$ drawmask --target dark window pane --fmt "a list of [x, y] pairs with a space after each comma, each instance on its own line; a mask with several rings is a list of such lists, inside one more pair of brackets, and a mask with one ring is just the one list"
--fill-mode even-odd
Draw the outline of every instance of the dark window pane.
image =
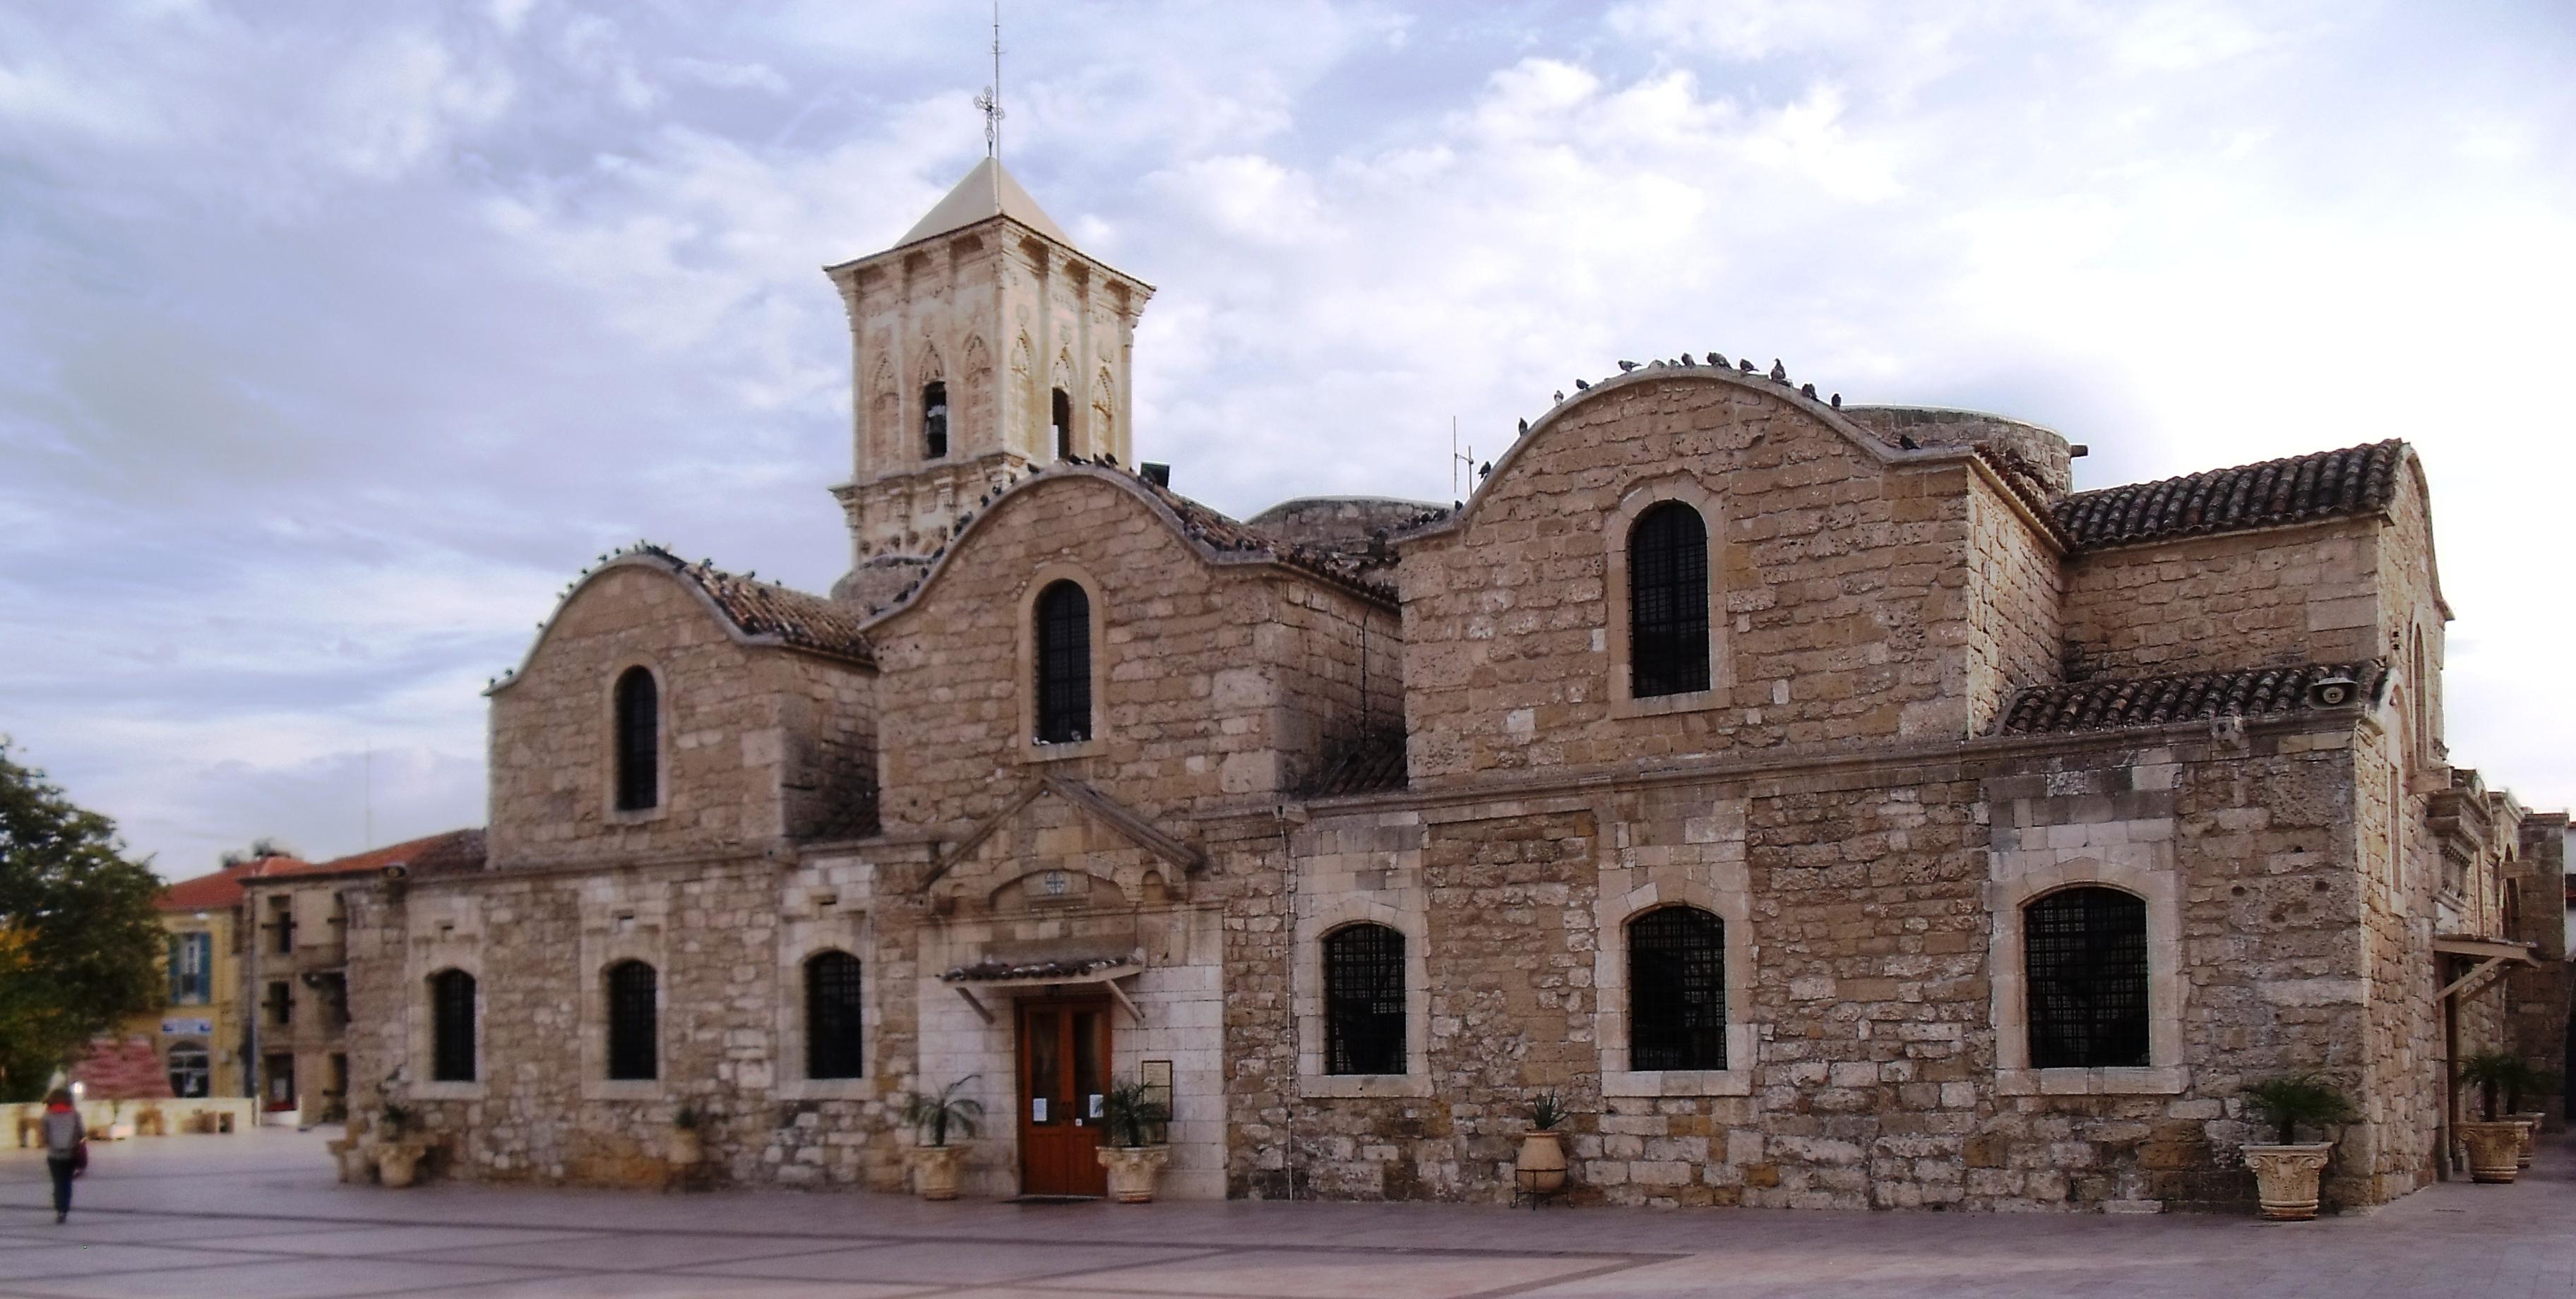
[[1326, 1072], [1330, 1074], [1401, 1074], [1406, 1072], [1406, 1028], [1405, 939], [1401, 933], [1384, 925], [1358, 924], [1333, 931], [1323, 939], [1326, 1012]]
[[807, 1076], [814, 1079], [849, 1079], [863, 1076], [861, 969], [859, 959], [838, 951], [819, 954], [806, 962], [807, 1024]]
[[1637, 1070], [1715, 1070], [1727, 1068], [1723, 923], [1715, 916], [1696, 907], [1672, 906], [1651, 911], [1631, 922], [1628, 929], [1630, 1068]]
[[1700, 515], [1687, 505], [1669, 502], [1651, 508], [1637, 521], [1629, 540], [1631, 696], [1645, 698], [1710, 689], [1709, 562], [1706, 528]]
[[620, 677], [615, 690], [616, 752], [616, 806], [621, 810], [650, 809], [658, 804], [658, 689], [651, 673], [643, 667], [632, 667]]
[[2033, 1068], [2134, 1067], [2148, 1065], [2148, 974], [2145, 903], [2134, 895], [2108, 888], [2084, 887], [2052, 893], [2029, 904], [2023, 911], [2029, 1053]]
[[1091, 738], [1091, 675], [1090, 614], [1088, 596], [1079, 584], [1061, 580], [1047, 587], [1040, 595], [1035, 613], [1037, 632], [1038, 741], [1045, 743], [1067, 743]]
[[608, 1018], [608, 1077], [613, 1080], [649, 1080], [658, 1076], [657, 1044], [658, 1014], [656, 1003], [657, 976], [653, 966], [637, 961], [625, 961], [611, 967], [607, 974]]
[[1070, 425], [1071, 407], [1069, 397], [1064, 389], [1058, 388], [1051, 391], [1050, 417], [1057, 458], [1062, 461], [1073, 457], [1072, 431]]
[[431, 979], [434, 1041], [433, 1079], [440, 1082], [471, 1082], [476, 1076], [475, 1043], [475, 1007], [477, 990], [475, 978], [461, 970], [446, 970]]
[[924, 457], [931, 459], [943, 458], [948, 452], [948, 405], [944, 382], [933, 382], [925, 385], [922, 396]]

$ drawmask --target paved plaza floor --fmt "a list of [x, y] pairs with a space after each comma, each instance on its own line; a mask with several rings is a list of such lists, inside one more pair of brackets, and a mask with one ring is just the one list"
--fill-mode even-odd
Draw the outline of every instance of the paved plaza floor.
[[1557, 1208], [1537, 1212], [1467, 1205], [1221, 1203], [929, 1204], [885, 1194], [748, 1191], [666, 1194], [439, 1184], [403, 1191], [337, 1185], [320, 1135], [268, 1130], [231, 1137], [173, 1137], [99, 1145], [68, 1225], [52, 1224], [39, 1154], [0, 1150], [0, 1295], [60, 1299], [319, 1299], [326, 1296], [837, 1296], [862, 1299], [1098, 1299], [1102, 1296], [1435, 1299], [1646, 1296], [2029, 1297], [2302, 1296], [2576, 1296], [2576, 1147], [2560, 1139], [2519, 1186], [2439, 1185], [2380, 1212], [2296, 1225], [2197, 1215], [2146, 1217]]

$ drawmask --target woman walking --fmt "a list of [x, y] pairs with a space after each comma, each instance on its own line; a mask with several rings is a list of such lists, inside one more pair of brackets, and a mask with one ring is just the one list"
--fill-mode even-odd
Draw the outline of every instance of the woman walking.
[[74, 1174], [84, 1152], [85, 1134], [82, 1121], [68, 1089], [57, 1088], [48, 1098], [42, 1122], [46, 1145], [48, 1168], [52, 1178], [53, 1202], [59, 1224], [66, 1221], [70, 1204]]

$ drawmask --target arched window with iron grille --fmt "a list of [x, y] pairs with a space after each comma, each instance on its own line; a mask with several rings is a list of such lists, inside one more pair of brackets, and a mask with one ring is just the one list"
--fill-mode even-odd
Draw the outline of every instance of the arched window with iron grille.
[[846, 952], [828, 950], [805, 961], [806, 1005], [806, 1072], [809, 1079], [854, 1079], [863, 1076], [861, 962]]
[[606, 973], [607, 1015], [607, 1077], [612, 1080], [652, 1080], [658, 1076], [658, 976], [653, 966], [639, 960], [626, 960], [611, 966]]
[[1092, 732], [1090, 601], [1081, 584], [1061, 579], [1043, 589], [1035, 606], [1036, 652], [1037, 740], [1042, 743], [1065, 743], [1089, 740]]
[[615, 735], [615, 806], [622, 811], [650, 810], [659, 804], [658, 756], [659, 750], [658, 686], [650, 670], [641, 666], [631, 667], [619, 677], [614, 691]]
[[949, 406], [944, 381], [931, 381], [924, 386], [922, 394], [922, 412], [923, 454], [926, 459], [941, 459], [948, 454], [949, 430]]
[[1627, 926], [1629, 1066], [1632, 1070], [1722, 1070], [1727, 1068], [1724, 945], [1724, 922], [1708, 911], [1677, 904], [1651, 910], [1631, 920]]
[[2143, 1067], [2149, 1064], [2149, 982], [2146, 905], [2139, 896], [2103, 886], [2082, 886], [2048, 893], [2022, 908], [2029, 1052], [2033, 1068]]
[[476, 1015], [477, 981], [470, 973], [450, 968], [433, 975], [429, 981], [432, 1016], [432, 1080], [439, 1082], [470, 1082], [476, 1080]]
[[1389, 926], [1363, 923], [1336, 929], [1324, 936], [1322, 956], [1325, 990], [1325, 1071], [1329, 1074], [1406, 1074], [1407, 1001], [1405, 935]]
[[1646, 510], [1631, 530], [1628, 551], [1631, 695], [1639, 699], [1709, 690], [1711, 684], [1708, 538], [1703, 516], [1686, 504], [1668, 501]]

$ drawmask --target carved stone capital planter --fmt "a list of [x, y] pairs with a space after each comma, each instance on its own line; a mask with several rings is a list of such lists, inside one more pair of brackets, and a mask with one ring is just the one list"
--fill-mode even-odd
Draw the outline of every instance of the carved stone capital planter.
[[2508, 1184], [2517, 1181], [2519, 1152], [2523, 1136], [2523, 1125], [2512, 1121], [2464, 1122], [2457, 1126], [2457, 1134], [2467, 1147], [2472, 1180], [2477, 1183]]
[[2320, 1202], [2319, 1189], [2322, 1172], [2334, 1148], [2331, 1142], [2276, 1145], [2244, 1145], [2243, 1156], [2257, 1178], [2259, 1203], [2264, 1217], [2278, 1221], [2308, 1221], [2317, 1216]]
[[426, 1152], [425, 1145], [413, 1142], [388, 1142], [374, 1148], [379, 1182], [389, 1188], [410, 1187], [416, 1179], [420, 1163]]
[[2546, 1114], [2539, 1112], [2517, 1112], [2508, 1116], [2511, 1120], [2523, 1124], [2523, 1133], [2517, 1156], [2517, 1167], [2522, 1168], [2531, 1168], [2536, 1152], [2536, 1137], [2546, 1119]]
[[1105, 1170], [1109, 1194], [1114, 1201], [1121, 1203], [1149, 1203], [1154, 1199], [1159, 1173], [1169, 1160], [1169, 1146], [1113, 1147], [1104, 1146], [1097, 1150], [1098, 1161]]
[[1561, 1189], [1565, 1185], [1567, 1164], [1560, 1133], [1552, 1129], [1522, 1133], [1516, 1164], [1518, 1189], [1524, 1193], [1546, 1195]]
[[915, 1190], [922, 1199], [938, 1201], [957, 1199], [959, 1182], [959, 1164], [967, 1147], [960, 1145], [913, 1147], [906, 1156], [911, 1168]]
[[666, 1145], [668, 1162], [677, 1167], [684, 1168], [692, 1167], [700, 1162], [703, 1156], [703, 1141], [700, 1132], [695, 1129], [674, 1127], [670, 1133]]

